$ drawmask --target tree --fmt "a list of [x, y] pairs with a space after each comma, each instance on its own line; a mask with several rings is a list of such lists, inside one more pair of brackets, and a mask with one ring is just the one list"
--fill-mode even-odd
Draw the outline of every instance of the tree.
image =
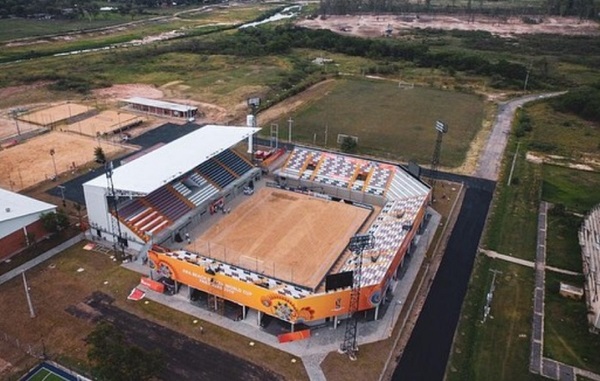
[[42, 213], [40, 216], [40, 220], [41, 220], [46, 231], [50, 233], [58, 233], [63, 230], [67, 228], [70, 224], [68, 217], [63, 210], [60, 209], [56, 212]]
[[97, 163], [104, 164], [106, 161], [106, 157], [102, 147], [99, 146], [94, 149], [95, 162], [96, 161]]
[[347, 136], [345, 137], [344, 137], [341, 143], [341, 147], [340, 148], [342, 152], [347, 153], [355, 153], [357, 150], [357, 142], [353, 137]]
[[161, 371], [164, 364], [161, 354], [155, 351], [149, 352], [143, 350], [126, 342], [125, 338], [119, 330], [109, 323], [102, 322], [87, 336], [86, 341], [89, 347], [87, 356], [91, 363], [92, 367], [92, 373], [95, 379], [99, 381], [144, 381], [149, 380], [157, 376]]

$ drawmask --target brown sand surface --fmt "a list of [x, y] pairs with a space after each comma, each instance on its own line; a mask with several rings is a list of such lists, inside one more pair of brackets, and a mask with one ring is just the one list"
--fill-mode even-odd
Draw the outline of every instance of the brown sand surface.
[[64, 103], [30, 113], [19, 116], [19, 119], [23, 121], [41, 125], [50, 125], [64, 120], [87, 112], [91, 110], [91, 107], [74, 103]]
[[244, 268], [263, 273], [296, 284], [315, 289], [342, 253], [349, 240], [369, 216], [369, 210], [339, 202], [329, 201], [301, 194], [269, 188], [263, 188], [235, 209], [218, 223], [214, 225], [189, 246], [190, 250], [205, 252], [210, 251], [210, 256]]
[[[124, 148], [95, 139], [62, 132], [50, 132], [36, 137], [9, 148], [0, 151], [0, 187], [6, 189], [17, 191], [24, 189], [53, 177], [55, 173], [54, 168], [54, 161], [58, 174], [73, 170], [73, 163], [77, 167], [94, 160], [94, 148], [101, 145], [106, 156], [113, 155]], [[53, 148], [54, 155], [49, 154]]]
[[145, 119], [137, 115], [125, 112], [120, 112], [111, 110], [107, 110], [89, 118], [67, 125], [66, 130], [94, 137], [98, 134], [110, 133], [114, 131], [133, 124]]

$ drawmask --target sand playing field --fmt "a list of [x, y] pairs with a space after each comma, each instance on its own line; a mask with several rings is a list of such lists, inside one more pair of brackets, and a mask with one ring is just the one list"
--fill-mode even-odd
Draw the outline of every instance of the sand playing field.
[[369, 216], [369, 210], [340, 202], [329, 201], [309, 196], [265, 187], [249, 198], [218, 223], [214, 225], [189, 246], [190, 250], [199, 250], [206, 253], [210, 242], [210, 256], [244, 268], [263, 273], [296, 284], [315, 289], [343, 251], [350, 239]]
[[[55, 173], [55, 166], [59, 175], [73, 170], [73, 165], [77, 167], [94, 160], [94, 148], [100, 145], [107, 156], [116, 153], [124, 148], [91, 138], [63, 132], [51, 132], [33, 138], [15, 146], [0, 151], [0, 187], [15, 191], [21, 190], [53, 177]], [[54, 149], [54, 155], [49, 154]]]

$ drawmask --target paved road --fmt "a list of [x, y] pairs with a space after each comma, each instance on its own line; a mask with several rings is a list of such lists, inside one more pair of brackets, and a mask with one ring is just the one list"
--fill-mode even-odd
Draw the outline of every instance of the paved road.
[[437, 274], [434, 280], [425, 304], [393, 376], [394, 381], [408, 380], [413, 381], [435, 381], [443, 379], [448, 358], [460, 312], [483, 227], [493, 194], [495, 182], [473, 179], [465, 184], [467, 188], [462, 206]]
[[563, 94], [565, 92], [550, 93], [535, 95], [528, 95], [499, 105], [498, 113], [490, 136], [487, 143], [484, 151], [480, 156], [474, 176], [490, 180], [497, 181], [501, 162], [511, 129], [512, 123], [516, 110], [524, 104], [536, 100], [552, 97]]

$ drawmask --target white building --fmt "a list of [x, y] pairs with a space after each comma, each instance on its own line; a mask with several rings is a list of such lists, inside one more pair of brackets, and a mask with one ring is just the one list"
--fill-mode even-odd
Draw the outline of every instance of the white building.
[[107, 176], [102, 175], [83, 184], [84, 192], [91, 232], [96, 237], [113, 243], [120, 229], [123, 244], [136, 251], [174, 237], [182, 228], [206, 218], [206, 212], [214, 213], [214, 203], [222, 204], [243, 191], [244, 186], [260, 177], [260, 169], [254, 167], [244, 154], [230, 148], [248, 138], [248, 153], [252, 146], [252, 137], [260, 128], [209, 125], [199, 129], [117, 168], [111, 173], [117, 209], [112, 197]]

